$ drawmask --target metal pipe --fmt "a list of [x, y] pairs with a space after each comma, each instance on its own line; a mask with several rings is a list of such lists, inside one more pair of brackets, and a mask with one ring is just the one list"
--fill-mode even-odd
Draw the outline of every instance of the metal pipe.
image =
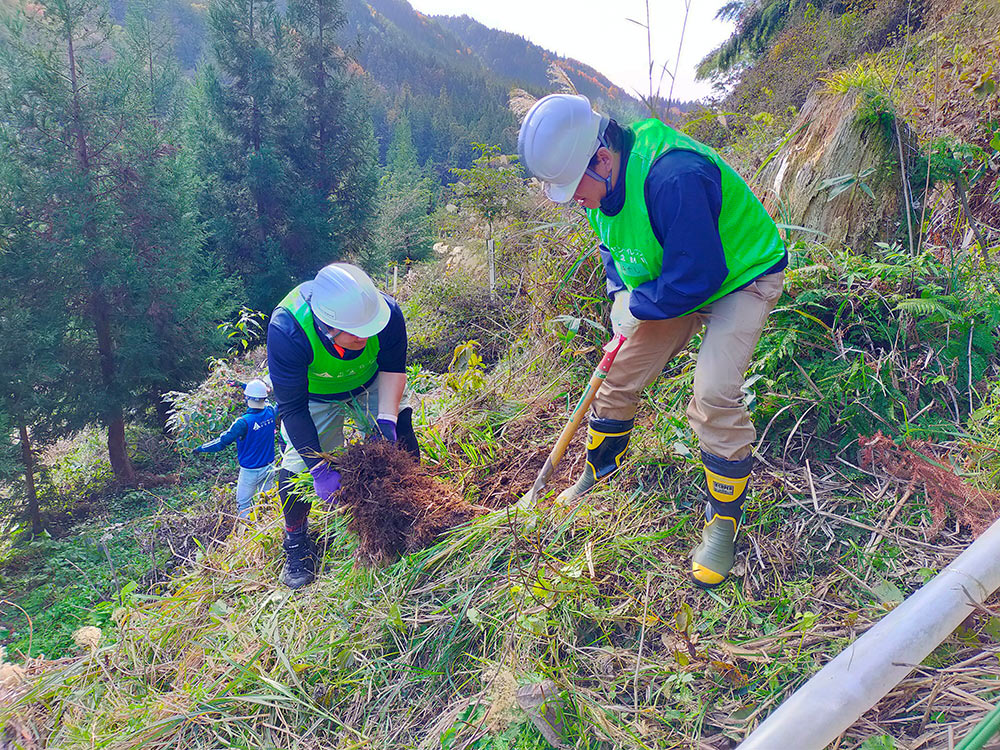
[[739, 746], [738, 750], [822, 750], [846, 730], [928, 656], [973, 610], [972, 600], [979, 605], [1000, 587], [1000, 521], [997, 521], [944, 570], [894, 609], [829, 663], [787, 699]]

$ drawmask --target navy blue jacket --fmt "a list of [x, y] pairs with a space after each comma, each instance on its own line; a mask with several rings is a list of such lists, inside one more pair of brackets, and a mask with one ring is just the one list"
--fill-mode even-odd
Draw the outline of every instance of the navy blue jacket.
[[196, 452], [205, 453], [220, 452], [234, 442], [237, 442], [237, 453], [240, 466], [249, 469], [256, 469], [272, 464], [275, 456], [274, 442], [276, 423], [276, 409], [270, 405], [264, 408], [248, 408], [247, 412], [236, 420], [230, 428], [218, 438], [199, 447]]
[[[377, 372], [368, 383], [348, 392], [330, 395], [310, 394], [308, 387], [308, 366], [312, 360], [312, 347], [306, 335], [289, 311], [279, 307], [273, 314], [268, 327], [267, 340], [268, 372], [281, 413], [282, 423], [293, 446], [300, 455], [311, 455], [321, 451], [318, 434], [309, 412], [309, 401], [329, 401], [346, 400], [364, 391], [375, 380], [378, 372], [406, 373], [407, 338], [405, 320], [397, 302], [383, 293], [389, 305], [390, 317], [386, 326], [377, 336], [380, 348], [377, 357]], [[315, 329], [328, 352], [336, 357], [351, 358], [359, 356], [360, 352], [338, 352], [324, 330], [314, 324]]]
[[[664, 259], [660, 277], [641, 284], [631, 293], [630, 312], [641, 321], [675, 318], [702, 305], [717, 292], [729, 274], [718, 226], [722, 202], [721, 174], [719, 168], [707, 158], [693, 151], [674, 149], [662, 155], [653, 163], [644, 185], [645, 200], [654, 234], [664, 249]], [[625, 171], [634, 136], [626, 129], [618, 179], [613, 190], [601, 202], [600, 211], [612, 217], [622, 210], [625, 200]], [[610, 252], [601, 244], [600, 253], [606, 271], [608, 296], [626, 288], [615, 269]], [[782, 271], [787, 265], [787, 256], [765, 273]]]

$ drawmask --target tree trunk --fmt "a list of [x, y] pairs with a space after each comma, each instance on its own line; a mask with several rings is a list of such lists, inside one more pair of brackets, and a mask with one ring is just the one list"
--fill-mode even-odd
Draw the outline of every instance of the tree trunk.
[[163, 435], [169, 437], [170, 433], [168, 425], [168, 421], [170, 414], [170, 404], [166, 402], [155, 388], [150, 390], [150, 395], [154, 403], [156, 412], [158, 425]]
[[[258, 81], [254, 78], [248, 87], [250, 92], [251, 108], [251, 122], [250, 137], [252, 150], [256, 155], [261, 151], [261, 114], [257, 94], [257, 87]], [[253, 0], [248, 5], [248, 29], [249, 39], [251, 46], [255, 41], [255, 28], [254, 7]], [[260, 208], [258, 204], [258, 213], [260, 213]]]
[[[774, 216], [781, 212], [787, 224], [809, 228], [808, 238], [817, 232], [825, 245], [832, 247], [870, 245], [875, 240], [891, 240], [891, 228], [896, 226], [902, 210], [899, 188], [891, 178], [877, 178], [888, 174], [884, 167], [896, 148], [889, 148], [876, 133], [857, 128], [854, 118], [861, 100], [856, 92], [839, 95], [813, 92], [804, 103], [788, 137], [754, 180], [756, 190]], [[845, 190], [831, 199], [827, 180], [854, 176], [854, 189]], [[871, 174], [869, 185], [875, 196], [873, 201], [857, 184]], [[913, 137], [906, 132], [906, 123], [900, 122], [904, 143]]]
[[316, 107], [318, 130], [317, 134], [318, 150], [318, 185], [325, 198], [330, 194], [332, 186], [327, 167], [327, 134], [324, 115], [326, 111], [326, 77], [325, 64], [326, 50], [324, 42], [324, 26], [322, 14], [318, 20], [318, 44], [320, 52], [316, 72], [316, 84], [317, 88], [316, 101]]
[[108, 446], [110, 462], [116, 479], [124, 485], [134, 485], [136, 481], [136, 472], [128, 456], [125, 436], [124, 419], [121, 409], [116, 405], [114, 414], [109, 415], [108, 430]]
[[75, 136], [76, 155], [80, 165], [81, 171], [89, 177], [90, 166], [86, 135], [83, 127], [81, 107], [79, 97], [79, 84], [77, 78], [75, 51], [73, 39], [73, 30], [67, 25], [66, 31], [67, 41], [68, 64], [73, 98], [73, 124], [72, 129]]
[[492, 223], [487, 223], [487, 248], [488, 262], [490, 297], [491, 301], [495, 300], [496, 292], [495, 252], [495, 248], [492, 227]]
[[35, 483], [35, 469], [34, 458], [26, 425], [19, 423], [19, 433], [21, 445], [22, 460], [24, 467], [25, 489], [29, 515], [32, 526], [32, 534], [36, 536], [42, 533], [43, 527], [38, 501]]
[[101, 372], [107, 400], [102, 411], [103, 420], [108, 429], [108, 448], [111, 465], [116, 479], [123, 484], [132, 486], [136, 480], [135, 471], [128, 456], [125, 437], [123, 409], [116, 392], [114, 345], [111, 332], [109, 305], [101, 293], [96, 293], [92, 299], [91, 308], [97, 339]]

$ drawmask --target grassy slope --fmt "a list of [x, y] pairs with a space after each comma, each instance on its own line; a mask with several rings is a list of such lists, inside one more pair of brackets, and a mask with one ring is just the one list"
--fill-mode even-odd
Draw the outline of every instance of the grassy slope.
[[[895, 492], [876, 493], [826, 469], [810, 478], [824, 516], [816, 516], [808, 478], [797, 468], [766, 469], [754, 502], [737, 584], [707, 595], [686, 583], [687, 553], [697, 534], [699, 510], [689, 503], [697, 476], [691, 461], [661, 458], [671, 437], [672, 411], [663, 406], [684, 396], [684, 367], [649, 394], [639, 440], [633, 475], [572, 509], [551, 503], [499, 511], [382, 570], [356, 569], [353, 540], [339, 514], [313, 511], [325, 545], [324, 572], [316, 584], [295, 595], [277, 585], [281, 534], [275, 502], [176, 576], [163, 595], [136, 595], [115, 613], [108, 646], [57, 662], [28, 661], [28, 671], [38, 679], [16, 690], [17, 703], [7, 707], [8, 730], [49, 747], [140, 747], [149, 748], [290, 747], [545, 747], [544, 741], [513, 700], [517, 685], [551, 678], [561, 691], [567, 733], [576, 747], [694, 747], [700, 739], [722, 748], [745, 727], [955, 553], [957, 547], [924, 544], [917, 528], [927, 513], [919, 506], [905, 506], [885, 541], [872, 536], [899, 502]], [[528, 349], [505, 359], [482, 385], [463, 395], [443, 388], [428, 395], [425, 411], [438, 427], [420, 429], [443, 477], [464, 484], [469, 495], [505, 470], [504, 450], [541, 455], [559, 427], [558, 414], [546, 417], [544, 384], [587, 372], [569, 349], [561, 358]], [[946, 731], [935, 721], [954, 721], [946, 698], [937, 698], [935, 717], [921, 729], [919, 711], [897, 715], [907, 736]], [[977, 646], [984, 634], [940, 648], [941, 664], [987, 657]], [[453, 430], [446, 453], [432, 453], [442, 423]], [[897, 694], [925, 696], [930, 687], [915, 677]], [[854, 728], [855, 738], [881, 732], [866, 721]]]
[[[6, 602], [0, 624], [0, 643], [12, 657], [59, 657], [74, 651], [73, 632], [85, 625], [108, 626], [113, 605], [125, 591], [154, 589], [174, 566], [188, 558], [197, 545], [225, 535], [231, 523], [218, 510], [233, 502], [229, 480], [238, 470], [233, 451], [210, 458], [190, 458], [153, 429], [138, 427], [128, 430], [133, 462], [147, 475], [161, 478], [141, 488], [121, 489], [114, 484], [101, 429], [89, 428], [49, 449], [43, 457], [43, 516], [46, 534], [30, 540], [24, 526], [11, 523], [0, 546], [0, 589]], [[188, 442], [196, 444], [224, 429], [236, 415], [242, 401], [223, 382], [230, 377], [248, 378], [257, 370], [259, 351], [234, 363], [223, 363], [196, 396], [199, 415], [189, 426]]]
[[[756, 416], [762, 460], [734, 582], [713, 593], [696, 592], [686, 583], [687, 554], [698, 533], [698, 472], [682, 410], [690, 388], [691, 357], [682, 355], [646, 397], [628, 475], [572, 509], [552, 504], [500, 511], [383, 570], [357, 570], [343, 517], [313, 511], [325, 539], [324, 573], [316, 584], [294, 596], [276, 585], [281, 535], [274, 504], [220, 545], [203, 552], [159, 595], [136, 595], [117, 611], [100, 649], [54, 662], [28, 661], [29, 682], [0, 692], [0, 721], [27, 747], [219, 747], [534, 748], [546, 745], [514, 698], [518, 685], [551, 678], [560, 691], [568, 742], [577, 748], [728, 748], [819, 666], [956, 555], [971, 537], [958, 508], [941, 535], [924, 538], [933, 514], [920, 486], [859, 468], [852, 441], [878, 427], [937, 441], [937, 455], [967, 477], [994, 486], [999, 429], [994, 330], [998, 299], [972, 252], [954, 258], [932, 246], [917, 258], [854, 255], [796, 242], [788, 288], [759, 351]], [[476, 502], [524, 488], [561, 425], [567, 403], [580, 387], [601, 336], [584, 323], [574, 340], [550, 323], [555, 312], [586, 320], [602, 320], [597, 263], [585, 258], [568, 287], [562, 280], [590, 245], [579, 225], [547, 215], [508, 229], [508, 262], [527, 278], [525, 314], [500, 331], [512, 349], [492, 371], [480, 377], [417, 375], [426, 396], [421, 434], [428, 462]], [[974, 616], [920, 668], [853, 727], [839, 747], [947, 747], [949, 732], [959, 739], [1000, 695], [994, 662], [1000, 631], [997, 617]], [[439, 319], [450, 306], [429, 280], [410, 319]], [[924, 290], [938, 294], [947, 312], [898, 307]], [[973, 330], [990, 333], [969, 359], [953, 343], [973, 340]], [[574, 453], [561, 480], [580, 465]]]

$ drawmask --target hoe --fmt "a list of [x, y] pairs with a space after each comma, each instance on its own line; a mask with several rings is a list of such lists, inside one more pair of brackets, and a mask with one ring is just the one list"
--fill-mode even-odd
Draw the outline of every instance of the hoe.
[[544, 489], [548, 479], [561, 459], [607, 375], [619, 351], [626, 340], [625, 336], [617, 335], [603, 347], [605, 354], [593, 373], [585, 390], [572, 413], [569, 421], [565, 426], [539, 473], [531, 489], [524, 497], [532, 502], [538, 499], [539, 493]]

